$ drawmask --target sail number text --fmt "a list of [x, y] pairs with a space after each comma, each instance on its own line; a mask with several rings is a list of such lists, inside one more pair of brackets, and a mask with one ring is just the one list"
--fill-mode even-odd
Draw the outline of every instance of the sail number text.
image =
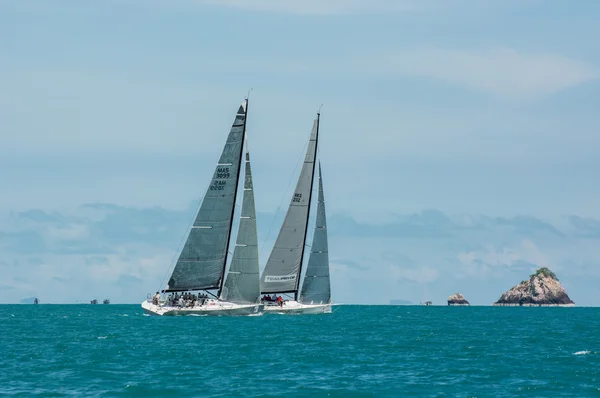
[[214, 182], [210, 187], [209, 189], [212, 191], [220, 191], [224, 189], [227, 181], [214, 181]]
[[[225, 179], [230, 177], [230, 172], [229, 167], [218, 167], [216, 171], [214, 179], [215, 178], [221, 178]], [[227, 181], [221, 180], [215, 180], [211, 186], [208, 188], [212, 191], [220, 191], [224, 190], [225, 186], [227, 185]]]
[[301, 202], [302, 196], [302, 194], [300, 193], [295, 193], [293, 198], [292, 201], [293, 202]]
[[217, 170], [216, 174], [216, 178], [229, 178], [230, 176], [229, 168], [227, 167], [219, 167]]

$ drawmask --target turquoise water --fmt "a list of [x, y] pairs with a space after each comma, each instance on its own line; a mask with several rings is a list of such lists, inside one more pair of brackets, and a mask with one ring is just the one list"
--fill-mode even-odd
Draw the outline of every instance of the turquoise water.
[[340, 306], [330, 315], [294, 316], [269, 315], [261, 317], [229, 318], [195, 317], [151, 317], [143, 315], [139, 305], [1, 305], [0, 310], [1, 362], [0, 395], [28, 396], [127, 397], [225, 397], [326, 396], [337, 397], [428, 396], [461, 397], [546, 396], [600, 396], [600, 308], [533, 308], [378, 306]]

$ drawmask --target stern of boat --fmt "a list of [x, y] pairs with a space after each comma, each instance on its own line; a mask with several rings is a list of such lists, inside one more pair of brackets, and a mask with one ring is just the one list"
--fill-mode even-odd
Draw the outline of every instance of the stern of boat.
[[141, 306], [145, 313], [151, 315], [156, 315], [160, 316], [164, 315], [165, 311], [164, 311], [163, 307], [153, 304], [153, 302], [149, 300], [144, 300], [141, 304]]

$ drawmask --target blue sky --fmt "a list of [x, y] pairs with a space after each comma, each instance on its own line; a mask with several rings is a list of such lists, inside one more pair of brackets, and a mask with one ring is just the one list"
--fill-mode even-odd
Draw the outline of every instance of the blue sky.
[[[258, 211], [272, 215], [285, 196], [318, 106], [323, 103], [320, 148], [330, 215], [376, 226], [433, 209], [450, 218], [508, 219], [528, 225], [530, 218], [570, 231], [575, 216], [593, 224], [600, 216], [599, 154], [600, 58], [595, 37], [600, 36], [600, 3], [590, 0], [573, 3], [537, 0], [506, 1], [350, 0], [325, 1], [225, 0], [130, 0], [95, 2], [2, 0], [0, 6], [0, 207], [6, 283], [18, 291], [1, 301], [31, 294], [41, 283], [28, 268], [9, 265], [40, 261], [50, 278], [82, 264], [76, 275], [80, 281], [105, 279], [114, 299], [127, 301], [156, 288], [147, 285], [171, 259], [187, 223], [177, 230], [179, 235], [160, 255], [144, 257], [145, 238], [134, 234], [119, 242], [92, 234], [106, 215], [80, 218], [89, 203], [106, 203], [136, 213], [158, 208], [166, 214], [186, 214], [207, 183], [240, 100], [252, 89], [248, 127]], [[430, 295], [439, 301], [456, 290], [468, 290], [451, 269], [467, 262], [473, 279], [501, 293], [543, 261], [554, 266], [564, 282], [587, 293], [578, 300], [600, 306], [600, 294], [577, 276], [600, 260], [594, 236], [566, 235], [559, 239], [526, 231], [504, 237], [506, 226], [493, 224], [490, 234], [475, 237], [464, 232], [451, 239], [420, 235], [423, 248], [415, 244], [385, 257], [390, 247], [401, 247], [411, 239], [393, 234], [355, 241], [332, 232], [332, 245], [337, 248], [338, 298], [367, 302], [351, 280], [364, 277], [350, 262], [396, 276], [381, 286], [374, 303], [394, 299], [420, 300]], [[91, 237], [125, 255], [126, 261], [107, 256], [97, 270], [89, 246]], [[29, 231], [44, 242], [33, 256], [25, 246], [15, 246], [15, 233]], [[33, 210], [61, 214], [53, 226], [19, 216]], [[57, 300], [87, 300], [85, 288], [80, 293], [61, 291]], [[64, 253], [50, 248], [66, 239], [79, 253]], [[485, 305], [490, 301], [483, 291], [471, 293]], [[177, 229], [171, 217], [162, 221]]]

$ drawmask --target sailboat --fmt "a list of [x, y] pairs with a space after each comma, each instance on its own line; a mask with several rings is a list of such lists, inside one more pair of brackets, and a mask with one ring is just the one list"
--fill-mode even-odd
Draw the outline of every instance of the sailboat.
[[[306, 238], [310, 213], [318, 140], [320, 113], [317, 113], [301, 172], [284, 221], [261, 278], [261, 300], [265, 305], [264, 311], [289, 314], [304, 314], [331, 313], [331, 298], [326, 218], [321, 167], [319, 162], [319, 187], [316, 220], [310, 254], [303, 284], [300, 290], [300, 281], [306, 246]], [[293, 300], [285, 300], [276, 294], [294, 294]]]
[[[239, 108], [213, 176], [169, 279], [165, 289], [144, 301], [141, 305], [144, 311], [152, 315], [262, 315], [264, 305], [259, 302], [260, 287], [256, 219], [254, 196], [249, 154], [246, 137], [246, 123], [248, 104], [247, 98]], [[228, 272], [225, 278], [237, 194], [241, 171], [244, 143], [246, 144], [244, 180], [240, 219], [236, 241]]]

